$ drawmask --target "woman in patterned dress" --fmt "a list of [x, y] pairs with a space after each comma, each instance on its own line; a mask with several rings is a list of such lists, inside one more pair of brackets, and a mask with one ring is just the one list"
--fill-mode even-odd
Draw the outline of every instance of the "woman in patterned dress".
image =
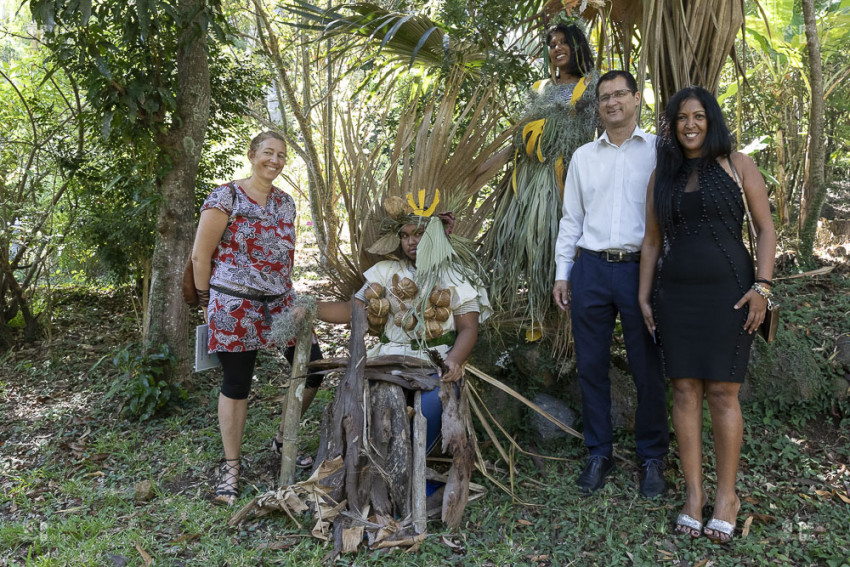
[[[218, 417], [224, 452], [220, 482], [216, 489], [215, 502], [232, 505], [238, 494], [241, 446], [247, 411], [247, 403], [258, 350], [275, 346], [270, 335], [272, 317], [291, 307], [294, 297], [290, 275], [294, 261], [296, 208], [292, 197], [273, 185], [286, 162], [286, 145], [283, 137], [273, 132], [264, 132], [252, 139], [248, 155], [252, 168], [251, 176], [218, 187], [208, 196], [203, 205], [192, 255], [195, 283], [209, 330], [208, 351], [217, 353], [222, 366], [223, 378], [218, 404]], [[310, 377], [304, 395], [304, 409], [312, 401], [322, 378]], [[322, 358], [318, 345], [314, 344], [311, 359]]]

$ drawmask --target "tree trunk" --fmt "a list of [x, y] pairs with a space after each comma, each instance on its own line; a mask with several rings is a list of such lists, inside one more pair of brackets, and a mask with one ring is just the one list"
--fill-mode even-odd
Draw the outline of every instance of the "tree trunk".
[[456, 528], [461, 522], [469, 496], [469, 486], [475, 458], [475, 445], [468, 432], [471, 428], [471, 424], [465, 384], [441, 383], [439, 395], [443, 407], [441, 432], [442, 436], [442, 448], [445, 453], [452, 455], [452, 462], [444, 492], [441, 520], [450, 528]]
[[775, 133], [777, 160], [776, 174], [777, 182], [776, 202], [777, 218], [780, 227], [785, 226], [789, 221], [789, 198], [790, 194], [786, 172], [787, 162], [786, 158], [785, 137], [782, 127], [777, 127]]
[[188, 331], [188, 308], [184, 303], [180, 292], [183, 270], [192, 246], [194, 228], [194, 186], [209, 117], [210, 101], [209, 70], [205, 36], [200, 33], [199, 13], [204, 6], [204, 0], [179, 0], [178, 9], [185, 19], [195, 15], [182, 31], [182, 36], [176, 59], [178, 75], [177, 108], [172, 127], [156, 140], [160, 148], [170, 161], [172, 168], [159, 182], [163, 198], [158, 210], [156, 243], [152, 261], [152, 274], [150, 296], [146, 317], [144, 342], [147, 349], [155, 349], [164, 342], [177, 358], [177, 364], [170, 378], [189, 376], [190, 369]]
[[800, 258], [803, 264], [811, 264], [817, 223], [826, 194], [825, 172], [824, 107], [822, 63], [814, 4], [814, 0], [802, 0], [802, 4], [807, 42], [811, 90], [811, 101], [808, 144], [809, 170], [801, 201], [800, 224]]
[[684, 0], [680, 2], [660, 2], [652, 0], [644, 0], [641, 22], [641, 57], [638, 76], [639, 88], [643, 84], [648, 68], [656, 95], [656, 115], [660, 115], [674, 93], [688, 85], [700, 85], [716, 95], [725, 61], [733, 50], [735, 37], [740, 30], [745, 18], [744, 0]]

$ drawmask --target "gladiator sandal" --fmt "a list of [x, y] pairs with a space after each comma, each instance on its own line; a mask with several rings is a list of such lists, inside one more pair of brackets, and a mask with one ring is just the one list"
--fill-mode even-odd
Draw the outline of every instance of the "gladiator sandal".
[[238, 496], [238, 485], [241, 461], [239, 457], [234, 459], [222, 459], [219, 470], [219, 482], [216, 488], [215, 493], [214, 502], [221, 505], [232, 506]]

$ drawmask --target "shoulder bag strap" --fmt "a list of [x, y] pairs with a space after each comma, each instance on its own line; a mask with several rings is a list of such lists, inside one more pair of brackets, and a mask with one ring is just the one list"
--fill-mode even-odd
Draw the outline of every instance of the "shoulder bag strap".
[[748, 227], [749, 243], [749, 249], [754, 265], [757, 265], [755, 250], [757, 245], [757, 237], [754, 228], [751, 214], [749, 208], [747, 198], [741, 182], [739, 175], [730, 155], [727, 159], [736, 183], [740, 189], [745, 211], [745, 216], [744, 220]]

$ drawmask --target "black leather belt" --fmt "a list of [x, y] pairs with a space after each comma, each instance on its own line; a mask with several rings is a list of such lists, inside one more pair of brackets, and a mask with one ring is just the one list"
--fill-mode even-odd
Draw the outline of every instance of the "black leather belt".
[[597, 251], [581, 248], [581, 252], [589, 254], [603, 259], [608, 262], [620, 263], [623, 262], [640, 262], [640, 251], [635, 252], [631, 252], [615, 250], [607, 250]]
[[216, 285], [210, 285], [210, 290], [211, 288], [219, 293], [239, 298], [266, 303], [269, 303], [283, 297], [283, 295], [267, 295], [237, 291], [226, 288]]

